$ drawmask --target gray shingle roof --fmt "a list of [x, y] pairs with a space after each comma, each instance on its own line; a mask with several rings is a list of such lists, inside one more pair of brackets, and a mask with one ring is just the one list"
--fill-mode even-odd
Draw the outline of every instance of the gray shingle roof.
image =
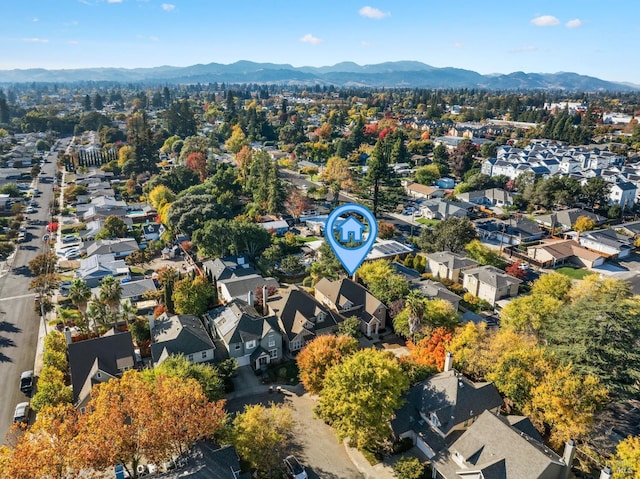
[[250, 340], [260, 340], [270, 329], [280, 332], [275, 316], [262, 317], [253, 306], [248, 305], [245, 301], [239, 299], [235, 299], [225, 306], [212, 311], [209, 313], [213, 320], [217, 331], [227, 345], [235, 343], [243, 343]]
[[181, 354], [188, 355], [215, 348], [213, 342], [207, 333], [201, 321], [197, 316], [191, 315], [172, 315], [164, 313], [155, 319], [153, 329], [151, 333], [152, 338], [151, 351], [154, 362], [157, 362], [165, 348], [169, 355], [174, 354]]
[[514, 284], [518, 284], [522, 282], [521, 280], [507, 274], [503, 271], [493, 266], [481, 266], [481, 267], [470, 269], [463, 272], [465, 276], [470, 275], [474, 276], [481, 282], [489, 285], [498, 289]]

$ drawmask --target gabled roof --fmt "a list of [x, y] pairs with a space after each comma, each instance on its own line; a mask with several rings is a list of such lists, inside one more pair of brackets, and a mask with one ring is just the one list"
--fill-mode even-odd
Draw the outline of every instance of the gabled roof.
[[87, 248], [87, 255], [90, 256], [95, 254], [118, 253], [134, 251], [139, 249], [137, 241], [133, 238], [119, 238], [115, 239], [105, 239], [97, 240]]
[[[343, 278], [336, 281], [331, 281], [323, 277], [315, 286], [315, 289], [328, 298], [335, 305], [339, 312], [345, 316], [349, 316], [354, 315], [367, 323], [372, 319], [374, 313], [381, 307], [386, 308], [384, 304], [376, 298], [365, 288], [361, 285], [347, 278]], [[344, 308], [350, 304], [352, 308]]]
[[256, 270], [250, 265], [247, 257], [245, 256], [235, 257], [217, 258], [214, 260], [209, 260], [203, 263], [204, 269], [212, 274], [215, 279], [219, 281], [255, 274]]
[[550, 226], [554, 224], [557, 226], [561, 226], [567, 229], [571, 228], [577, 219], [581, 216], [585, 216], [593, 220], [596, 224], [600, 224], [606, 221], [606, 218], [591, 212], [578, 208], [572, 208], [574, 209], [559, 210], [547, 215], [540, 215], [535, 217], [534, 220], [545, 225]]
[[520, 284], [522, 281], [514, 277], [507, 274], [503, 271], [493, 266], [488, 265], [486, 266], [482, 266], [464, 271], [462, 274], [476, 277], [478, 281], [499, 289], [515, 284]]
[[219, 335], [227, 345], [235, 343], [242, 343], [252, 340], [260, 340], [271, 330], [279, 332], [280, 330], [277, 323], [277, 318], [274, 316], [263, 317], [256, 311], [254, 307], [239, 299], [235, 299], [223, 307], [218, 308], [210, 312], [209, 314], [213, 320], [215, 328]]
[[76, 272], [76, 276], [82, 279], [95, 278], [99, 278], [111, 275], [115, 276], [121, 274], [126, 274], [129, 272], [129, 268], [123, 260], [115, 260], [114, 254], [96, 254], [80, 260], [80, 266]]
[[478, 415], [483, 411], [499, 407], [504, 403], [493, 383], [485, 382], [475, 383], [453, 369], [435, 375], [413, 387], [417, 394], [412, 398], [417, 409], [423, 417], [429, 418], [432, 413], [436, 415], [440, 424], [439, 428], [444, 434], [448, 434], [453, 427], [466, 421], [470, 418]]
[[121, 284], [122, 290], [121, 299], [125, 299], [142, 296], [144, 293], [152, 291], [157, 291], [157, 288], [153, 280], [148, 278], [140, 280], [126, 282]]
[[449, 270], [453, 270], [477, 266], [478, 263], [464, 256], [448, 251], [441, 251], [428, 254], [427, 259], [436, 263], [446, 265]]
[[335, 327], [342, 319], [306, 292], [294, 286], [280, 288], [276, 294], [268, 299], [270, 313], [275, 314], [286, 336], [291, 340], [301, 334], [309, 339], [313, 339], [317, 335], [317, 331]]
[[132, 368], [135, 364], [134, 350], [131, 333], [127, 331], [72, 343], [68, 345], [69, 363], [71, 374], [71, 379], [75, 404], [80, 398], [80, 394], [97, 360], [97, 368], [102, 371], [113, 376], [118, 376], [123, 368]]
[[436, 299], [434, 298], [442, 299], [456, 305], [459, 303], [462, 298], [445, 287], [442, 283], [436, 281], [428, 280], [419, 283], [419, 290], [424, 297], [431, 299]]
[[[485, 411], [478, 418], [449, 448], [448, 452], [442, 453], [433, 464], [444, 479], [461, 479], [465, 477], [481, 477], [494, 479], [562, 479], [566, 468], [563, 459], [543, 444], [514, 427], [510, 426], [507, 418], [495, 415], [489, 411]], [[472, 475], [476, 471], [483, 474]]]
[[182, 354], [187, 355], [197, 353], [206, 350], [215, 349], [214, 343], [207, 333], [201, 321], [197, 316], [191, 315], [170, 315], [165, 312], [154, 320], [154, 326], [151, 332], [152, 342], [151, 347], [151, 351], [154, 361], [156, 363], [165, 350], [167, 354]]

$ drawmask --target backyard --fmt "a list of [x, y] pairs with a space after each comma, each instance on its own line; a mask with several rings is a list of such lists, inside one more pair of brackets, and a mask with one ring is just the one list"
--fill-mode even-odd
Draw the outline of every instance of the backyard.
[[583, 268], [577, 268], [569, 266], [564, 266], [556, 269], [555, 271], [576, 280], [581, 280], [585, 277], [591, 274], [595, 274], [593, 272]]

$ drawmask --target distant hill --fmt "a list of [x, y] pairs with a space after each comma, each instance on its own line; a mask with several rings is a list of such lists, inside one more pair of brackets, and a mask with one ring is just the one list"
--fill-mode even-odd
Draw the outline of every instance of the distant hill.
[[171, 84], [224, 82], [229, 83], [276, 83], [280, 84], [353, 86], [368, 87], [479, 88], [497, 90], [529, 90], [534, 89], [580, 91], [639, 91], [640, 86], [629, 83], [619, 83], [606, 81], [593, 77], [566, 72], [552, 73], [532, 73], [516, 72], [508, 74], [482, 75], [474, 71], [449, 67], [437, 68], [417, 61], [400, 61], [361, 66], [352, 62], [343, 62], [332, 66], [316, 67], [294, 67], [287, 64], [257, 63], [246, 60], [226, 65], [217, 63], [199, 64], [186, 67], [161, 66], [152, 68], [93, 68], [62, 70], [30, 69], [0, 70], [0, 83], [47, 82], [78, 82], [91, 81], [102, 82]]

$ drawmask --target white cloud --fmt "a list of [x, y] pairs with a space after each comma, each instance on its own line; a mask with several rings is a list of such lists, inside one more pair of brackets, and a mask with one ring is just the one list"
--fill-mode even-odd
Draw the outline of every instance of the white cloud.
[[358, 13], [362, 16], [369, 18], [376, 19], [381, 19], [390, 16], [390, 12], [384, 12], [376, 8], [369, 6], [365, 6], [360, 9]]
[[174, 10], [176, 8], [175, 5], [166, 3], [161, 4], [161, 8], [165, 11], [169, 12]]
[[159, 37], [155, 36], [149, 36], [149, 40], [156, 42], [160, 40]]
[[370, 42], [366, 41], [361, 41], [361, 46], [366, 47], [368, 48], [373, 46], [374, 45]]
[[532, 24], [536, 26], [554, 26], [560, 23], [559, 19], [554, 16], [550, 15], [543, 15], [533, 18], [531, 21]]
[[569, 20], [565, 25], [568, 28], [578, 28], [582, 26], [582, 22], [581, 20], [576, 18], [576, 19]]
[[66, 42], [68, 43], [66, 44], [72, 45], [76, 45], [80, 43], [76, 40], [70, 40]]
[[39, 20], [39, 18], [35, 17], [33, 19], [32, 17], [32, 22], [38, 22]]
[[454, 48], [462, 48], [464, 45], [464, 43], [460, 42], [456, 42], [453, 44]]
[[107, 3], [122, 3], [123, 0], [107, 0]]
[[49, 40], [47, 39], [40, 38], [34, 37], [30, 37], [32, 38], [23, 38], [22, 41], [28, 43], [49, 43]]
[[539, 49], [535, 46], [531, 45], [528, 45], [524, 46], [518, 47], [510, 51], [513, 53], [528, 52], [533, 52], [538, 50]]
[[300, 38], [300, 41], [304, 43], [309, 43], [313, 45], [317, 45], [323, 41], [319, 38], [315, 37], [311, 34], [309, 33]]

